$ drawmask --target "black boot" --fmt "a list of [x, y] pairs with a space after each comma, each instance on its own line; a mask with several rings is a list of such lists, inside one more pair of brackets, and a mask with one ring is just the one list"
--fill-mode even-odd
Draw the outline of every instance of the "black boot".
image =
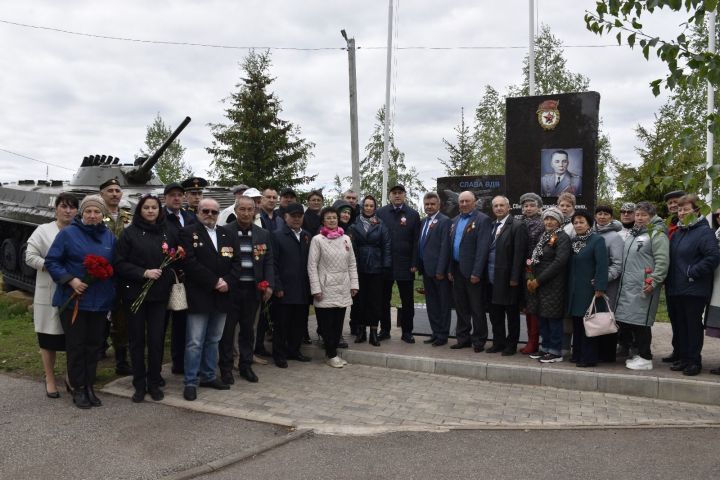
[[83, 409], [87, 409], [91, 408], [91, 404], [88, 398], [87, 389], [83, 386], [78, 386], [73, 391], [73, 402], [77, 408]]
[[363, 326], [356, 328], [356, 333], [357, 335], [355, 340], [354, 343], [364, 343], [367, 339], [367, 334], [366, 330], [368, 330]]
[[96, 395], [94, 391], [94, 387], [90, 384], [87, 388], [87, 396], [91, 406], [96, 407], [102, 406], [102, 402]]
[[370, 344], [374, 346], [380, 346], [380, 341], [379, 341], [376, 328], [370, 328], [369, 341]]
[[115, 358], [116, 362], [115, 373], [119, 375], [127, 376], [132, 374], [131, 368], [127, 358], [127, 348], [123, 347], [123, 348], [118, 347], [115, 351]]

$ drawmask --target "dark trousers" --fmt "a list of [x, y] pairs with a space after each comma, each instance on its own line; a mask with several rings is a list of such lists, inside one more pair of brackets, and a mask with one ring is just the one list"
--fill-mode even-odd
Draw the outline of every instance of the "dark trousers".
[[703, 316], [708, 303], [708, 298], [697, 296], [668, 296], [667, 301], [668, 313], [672, 311], [671, 318], [675, 319], [674, 329], [675, 351], [678, 355], [680, 360], [688, 364], [702, 365], [701, 353], [704, 342], [704, 335]]
[[609, 362], [611, 363], [616, 361], [616, 357], [618, 341], [618, 333], [605, 335], [599, 337], [599, 360], [602, 362]]
[[598, 362], [599, 354], [599, 337], [587, 337], [584, 327], [583, 317], [573, 316], [573, 351], [572, 356], [578, 363], [595, 364]]
[[187, 311], [167, 311], [165, 321], [165, 331], [171, 320], [171, 351], [172, 369], [176, 371], [182, 371], [184, 368], [184, 358], [186, 338]]
[[304, 304], [284, 304], [280, 303], [276, 300], [273, 305], [272, 309], [273, 333], [272, 342], [273, 356], [275, 360], [285, 360], [289, 357], [297, 356], [300, 352], [300, 347], [306, 330], [306, 323], [309, 311], [308, 305]]
[[[153, 386], [159, 386], [164, 345], [166, 302], [144, 302], [135, 314], [131, 312], [130, 306], [126, 305], [126, 316], [128, 324], [129, 343], [133, 376], [133, 385], [136, 390], [145, 390], [148, 385]], [[145, 362], [145, 350], [147, 344], [148, 359], [147, 368]]]
[[474, 284], [460, 272], [458, 263], [453, 261], [451, 269], [453, 275], [452, 290], [457, 316], [456, 337], [459, 344], [471, 343], [476, 346], [484, 346], [488, 336], [488, 331], [482, 282]]
[[426, 305], [427, 313], [431, 329], [435, 338], [444, 341], [448, 339], [451, 320], [451, 287], [450, 283], [447, 279], [439, 280], [433, 276], [423, 275], [423, 282], [425, 293]]
[[333, 358], [337, 356], [337, 347], [342, 331], [346, 308], [334, 307], [336, 308], [316, 308], [316, 316], [320, 333], [322, 337], [327, 358]]
[[255, 334], [254, 347], [254, 352], [259, 355], [266, 354], [265, 341], [266, 334], [269, 328], [269, 312], [271, 308], [272, 299], [267, 302], [267, 308], [263, 305], [262, 311], [260, 313]]
[[70, 383], [73, 388], [93, 385], [95, 381], [98, 358], [98, 353], [103, 342], [107, 315], [106, 311], [100, 312], [79, 310], [75, 322], [71, 324], [73, 310], [72, 306], [64, 311], [60, 316], [61, 323], [66, 336], [67, 372]]
[[109, 334], [115, 351], [126, 349], [128, 346], [129, 331], [128, 322], [128, 318], [126, 315], [126, 310], [123, 304], [122, 300], [118, 300], [119, 306], [111, 312], [111, 320]]
[[219, 343], [219, 365], [221, 373], [231, 373], [233, 365], [233, 347], [235, 327], [239, 325], [238, 343], [239, 361], [239, 366], [250, 366], [253, 358], [253, 344], [255, 339], [254, 326], [255, 316], [259, 305], [258, 296], [254, 282], [243, 282], [235, 294], [234, 304], [227, 315], [221, 339]]
[[[353, 299], [352, 305], [350, 309], [350, 319], [349, 324], [351, 333], [355, 333], [355, 329], [362, 327], [362, 314], [361, 312], [362, 308], [359, 302], [359, 295], [356, 295]], [[358, 273], [358, 277], [362, 274]]]
[[667, 311], [671, 326], [672, 334], [671, 344], [673, 348], [672, 352], [673, 356], [679, 356], [678, 335], [679, 337], [678, 328], [678, 320], [674, 317], [676, 317], [674, 309], [671, 308], [671, 297], [667, 294], [667, 290], [665, 290], [666, 301]]
[[[493, 285], [489, 284], [487, 289], [489, 308], [489, 316], [492, 327], [493, 341], [493, 345], [499, 348], [503, 348], [516, 349], [520, 333], [520, 313], [518, 304], [510, 305], [504, 305], [491, 303]], [[507, 337], [506, 335], [505, 320], [507, 317]], [[512, 289], [518, 287], [508, 287]]]
[[[383, 314], [381, 301], [384, 292], [383, 273], [374, 274], [368, 273], [358, 273], [359, 281], [359, 289], [358, 293], [353, 299], [353, 308], [358, 309], [356, 323], [357, 328], [373, 327], [377, 328], [381, 321]], [[352, 309], [351, 311], [351, 320], [352, 318]]]
[[414, 308], [413, 280], [394, 280], [391, 272], [385, 275], [383, 282], [382, 308], [381, 329], [383, 331], [389, 332], [391, 327], [390, 312], [390, 305], [392, 297], [392, 291], [393, 283], [397, 284], [401, 300], [401, 309], [399, 313], [399, 319], [403, 335], [411, 335], [413, 330]]
[[632, 344], [638, 349], [638, 355], [647, 360], [652, 360], [651, 346], [652, 336], [650, 326], [627, 324], [619, 322], [619, 325], [625, 336], [630, 339]]

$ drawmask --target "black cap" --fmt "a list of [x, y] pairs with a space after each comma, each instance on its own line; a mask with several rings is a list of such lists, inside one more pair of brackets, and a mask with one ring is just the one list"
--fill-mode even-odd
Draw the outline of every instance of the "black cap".
[[192, 177], [183, 181], [181, 184], [185, 191], [200, 190], [208, 186], [208, 182], [204, 178], [198, 177]]
[[682, 197], [686, 195], [686, 192], [681, 190], [676, 190], [678, 191], [673, 191], [668, 193], [664, 195], [664, 201], [666, 202], [671, 199], [678, 198]]
[[120, 186], [119, 182], [116, 177], [112, 179], [108, 180], [103, 183], [99, 186], [99, 190], [102, 190], [107, 187], [111, 185], [115, 185]]
[[291, 203], [286, 207], [285, 208], [284, 213], [287, 214], [291, 215], [298, 214], [304, 214], [304, 209], [302, 205], [298, 203]]
[[179, 183], [177, 182], [173, 182], [168, 184], [167, 184], [164, 189], [164, 195], [167, 195], [171, 190], [176, 189], [177, 189], [184, 193], [185, 191], [184, 187]]
[[296, 192], [292, 189], [290, 188], [286, 188], [284, 189], [283, 189], [280, 195], [282, 197], [287, 196], [291, 196], [296, 198], [297, 196]]
[[395, 185], [391, 188], [390, 188], [389, 192], [392, 192], [397, 190], [401, 191], [405, 193], [406, 191], [404, 186], [400, 184], [396, 184], [398, 185]]

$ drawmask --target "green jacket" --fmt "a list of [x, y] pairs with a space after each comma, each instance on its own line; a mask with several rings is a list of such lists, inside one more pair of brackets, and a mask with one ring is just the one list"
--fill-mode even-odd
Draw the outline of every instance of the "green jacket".
[[111, 215], [108, 215], [103, 218], [103, 221], [108, 229], [113, 233], [117, 240], [120, 236], [120, 235], [125, 228], [131, 224], [132, 218], [132, 214], [128, 210], [120, 209], [117, 222], [115, 221]]

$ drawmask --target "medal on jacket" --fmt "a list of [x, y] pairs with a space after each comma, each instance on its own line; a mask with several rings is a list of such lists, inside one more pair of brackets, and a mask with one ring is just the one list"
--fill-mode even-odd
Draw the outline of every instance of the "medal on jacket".
[[405, 216], [403, 216], [400, 218], [400, 222], [401, 226], [406, 226], [407, 220]]

